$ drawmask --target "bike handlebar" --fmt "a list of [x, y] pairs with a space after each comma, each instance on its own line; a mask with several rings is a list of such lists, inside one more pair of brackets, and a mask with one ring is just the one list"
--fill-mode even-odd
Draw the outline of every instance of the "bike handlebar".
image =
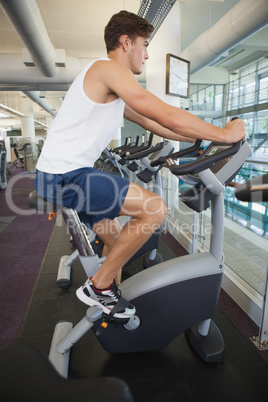
[[202, 140], [198, 139], [200, 140], [196, 140], [195, 144], [191, 147], [176, 152], [172, 154], [167, 157], [161, 157], [151, 162], [151, 166], [154, 167], [161, 165], [165, 163], [167, 158], [177, 159], [186, 155], [188, 155], [198, 150], [202, 142]]
[[[227, 158], [237, 153], [241, 146], [242, 141], [241, 140], [235, 143], [230, 147], [222, 150], [211, 155], [206, 155], [203, 158], [202, 155], [194, 161], [181, 165], [177, 165], [174, 160], [191, 153], [199, 148], [202, 141], [200, 139], [195, 142], [194, 146], [175, 153], [170, 155], [166, 157], [162, 157], [155, 161], [151, 162], [151, 166], [156, 166], [161, 164], [165, 164], [170, 170], [174, 175], [184, 175], [195, 174], [210, 168], [215, 165], [215, 163], [219, 161]], [[231, 119], [234, 120], [239, 118], [237, 116]], [[218, 145], [221, 145], [219, 142]], [[227, 144], [222, 144], [223, 145]]]

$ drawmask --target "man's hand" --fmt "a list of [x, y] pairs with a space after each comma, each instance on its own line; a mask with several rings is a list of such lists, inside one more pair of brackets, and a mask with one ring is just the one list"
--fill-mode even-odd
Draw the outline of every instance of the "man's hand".
[[245, 130], [246, 124], [243, 120], [239, 119], [234, 119], [236, 120], [229, 120], [226, 124], [223, 130], [224, 132], [224, 136], [226, 144], [227, 143], [234, 143], [245, 138], [246, 134]]

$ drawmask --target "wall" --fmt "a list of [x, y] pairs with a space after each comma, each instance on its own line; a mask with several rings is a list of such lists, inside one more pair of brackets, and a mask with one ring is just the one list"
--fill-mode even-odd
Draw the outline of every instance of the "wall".
[[[146, 89], [170, 105], [180, 107], [180, 98], [164, 94], [166, 91], [165, 84], [166, 86], [166, 54], [169, 53], [179, 56], [180, 44], [180, 4], [176, 2], [170, 12], [154, 37], [148, 48], [149, 56], [146, 67]], [[179, 144], [175, 142], [176, 150]]]

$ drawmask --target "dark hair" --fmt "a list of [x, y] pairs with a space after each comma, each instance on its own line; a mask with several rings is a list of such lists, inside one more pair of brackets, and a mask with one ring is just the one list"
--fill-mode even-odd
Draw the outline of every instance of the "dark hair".
[[120, 44], [119, 40], [122, 35], [128, 35], [133, 42], [138, 36], [149, 38], [155, 28], [150, 24], [143, 18], [140, 17], [133, 13], [128, 12], [123, 10], [117, 14], [113, 15], [105, 28], [104, 35], [107, 53], [112, 50], [116, 49]]

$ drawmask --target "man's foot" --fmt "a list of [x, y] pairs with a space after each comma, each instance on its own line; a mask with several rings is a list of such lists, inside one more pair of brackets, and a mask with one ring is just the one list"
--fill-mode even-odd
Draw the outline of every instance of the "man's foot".
[[[93, 283], [90, 277], [84, 284], [84, 285], [77, 289], [76, 294], [79, 299], [86, 304], [90, 306], [97, 306], [101, 308], [105, 314], [109, 314], [115, 306], [119, 300], [121, 296], [120, 292], [114, 283], [107, 289], [101, 291], [96, 289], [93, 284]], [[130, 318], [135, 314], [136, 310], [134, 306], [127, 302], [126, 303], [126, 307], [119, 311], [114, 314], [114, 318]]]

